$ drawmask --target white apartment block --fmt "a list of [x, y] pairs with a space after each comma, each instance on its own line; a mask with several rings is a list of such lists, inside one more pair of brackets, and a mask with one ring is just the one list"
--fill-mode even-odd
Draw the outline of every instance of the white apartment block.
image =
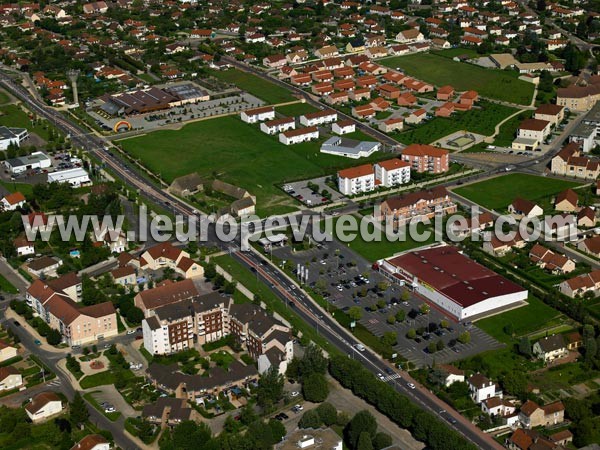
[[319, 138], [319, 132], [317, 128], [313, 126], [309, 127], [291, 130], [286, 131], [279, 134], [279, 140], [282, 144], [287, 145], [297, 144]]
[[375, 177], [381, 187], [392, 187], [408, 183], [410, 180], [410, 164], [407, 162], [397, 158], [379, 162], [374, 165]]
[[354, 122], [350, 121], [351, 120], [348, 120], [344, 121], [340, 121], [332, 124], [332, 132], [338, 135], [342, 135], [351, 133], [355, 132], [356, 128]]
[[371, 164], [366, 164], [342, 170], [338, 172], [338, 190], [345, 195], [353, 195], [374, 190], [375, 188], [375, 173]]
[[305, 114], [300, 116], [300, 123], [303, 125], [308, 127], [330, 123], [337, 121], [337, 112], [328, 108], [327, 110], [319, 111], [313, 113]]
[[264, 107], [247, 110], [240, 113], [241, 120], [247, 123], [256, 123], [268, 120], [273, 120], [275, 117], [275, 112], [274, 107], [268, 106], [270, 107]]

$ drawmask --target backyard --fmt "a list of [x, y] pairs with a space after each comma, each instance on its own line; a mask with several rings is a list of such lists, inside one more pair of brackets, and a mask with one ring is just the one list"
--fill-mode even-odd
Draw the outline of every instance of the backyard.
[[[358, 162], [352, 159], [319, 153], [320, 142], [309, 142], [288, 146], [279, 143], [276, 136], [270, 136], [260, 131], [257, 125], [244, 124], [238, 117], [229, 116], [189, 124], [177, 131], [163, 130], [119, 142], [128, 153], [139, 159], [151, 170], [170, 182], [177, 177], [197, 171], [203, 177], [218, 178], [244, 188], [257, 197], [257, 213], [261, 215], [286, 213], [296, 209], [296, 202], [276, 186], [286, 182], [331, 174], [337, 170], [371, 161], [389, 158], [389, 154], [379, 152]], [[173, 139], [177, 140], [178, 157], [173, 157]], [[365, 136], [360, 133], [353, 138]]]
[[298, 103], [281, 106], [276, 107], [276, 112], [288, 117], [296, 117], [304, 114], [311, 113], [317, 111], [316, 108], [306, 103], [302, 103], [298, 102]]
[[252, 74], [235, 69], [221, 71], [211, 71], [210, 74], [216, 78], [222, 81], [234, 84], [241, 89], [261, 99], [270, 104], [290, 102], [296, 100], [287, 89], [264, 80]]
[[464, 112], [455, 113], [452, 117], [448, 118], [437, 117], [414, 129], [394, 135], [403, 144], [421, 143], [429, 144], [456, 131], [465, 130], [474, 133], [490, 136], [494, 133], [496, 125], [506, 118], [517, 111], [517, 109], [494, 103], [482, 101], [479, 108]]
[[488, 209], [505, 210], [510, 203], [517, 197], [522, 197], [532, 201], [537, 201], [546, 200], [550, 197], [568, 188], [573, 188], [579, 186], [578, 183], [557, 179], [524, 174], [518, 174], [514, 173], [496, 177], [455, 189], [454, 192]]
[[449, 84], [459, 91], [475, 90], [482, 96], [523, 105], [529, 105], [532, 99], [534, 88], [533, 84], [517, 79], [518, 75], [516, 72], [502, 71], [494, 69], [487, 69], [466, 63], [458, 62], [446, 57], [434, 54], [424, 53], [381, 59], [379, 63], [392, 68], [398, 68], [409, 75], [438, 86]]

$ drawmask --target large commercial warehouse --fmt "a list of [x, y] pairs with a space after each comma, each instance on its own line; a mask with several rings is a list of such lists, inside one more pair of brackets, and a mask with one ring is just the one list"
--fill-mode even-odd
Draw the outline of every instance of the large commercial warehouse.
[[458, 320], [464, 320], [485, 314], [526, 300], [528, 296], [527, 290], [463, 255], [456, 247], [444, 245], [432, 248], [410, 252], [379, 263], [379, 269], [386, 277], [396, 282], [404, 282], [420, 294]]

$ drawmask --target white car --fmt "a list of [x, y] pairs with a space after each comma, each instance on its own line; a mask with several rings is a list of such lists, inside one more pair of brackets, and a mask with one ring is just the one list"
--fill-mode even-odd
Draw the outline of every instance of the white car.
[[129, 329], [131, 330], [127, 330], [126, 334], [129, 335], [131, 335], [135, 333], [137, 331], [133, 330]]
[[294, 408], [298, 411], [303, 411], [303, 406], [299, 404], [296, 404]]
[[360, 344], [356, 344], [355, 347], [358, 350], [362, 352], [366, 350], [365, 349], [364, 345]]
[[290, 393], [290, 396], [292, 397], [296, 397], [300, 394], [298, 393], [300, 392], [294, 391]]
[[407, 383], [407, 385], [410, 389], [414, 389], [417, 387], [412, 383]]
[[384, 378], [383, 374], [379, 373], [378, 372], [377, 376], [382, 382], [384, 379]]

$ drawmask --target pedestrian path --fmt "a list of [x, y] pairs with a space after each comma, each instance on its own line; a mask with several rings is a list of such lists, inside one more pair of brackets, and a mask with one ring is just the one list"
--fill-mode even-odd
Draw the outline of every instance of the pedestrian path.
[[394, 374], [386, 376], [382, 379], [382, 381], [387, 382], [402, 378], [401, 377], [400, 374], [396, 373], [394, 373]]

